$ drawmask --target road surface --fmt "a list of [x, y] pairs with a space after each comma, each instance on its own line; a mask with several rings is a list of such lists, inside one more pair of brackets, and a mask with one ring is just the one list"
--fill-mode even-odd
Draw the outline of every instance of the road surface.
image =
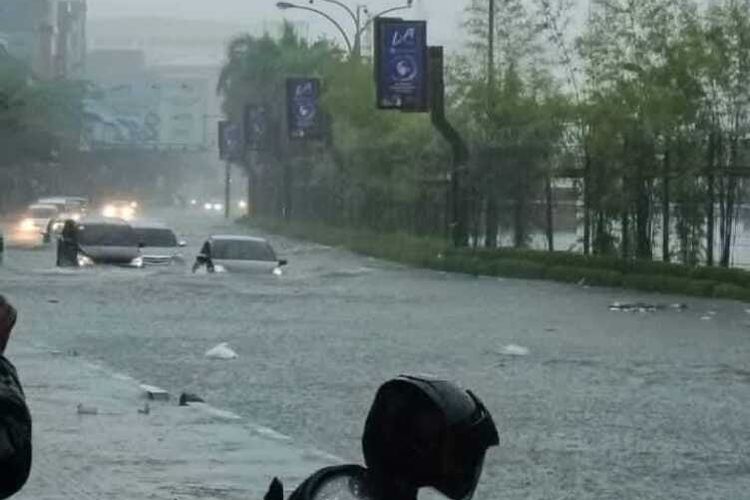
[[[74, 348], [81, 356], [141, 380], [173, 390], [195, 392], [217, 407], [225, 408], [309, 445], [352, 461], [361, 461], [360, 440], [364, 418], [379, 383], [399, 373], [429, 373], [458, 380], [483, 398], [501, 429], [501, 446], [490, 452], [477, 499], [621, 499], [625, 498], [742, 499], [750, 489], [750, 317], [741, 303], [668, 297], [540, 282], [469, 277], [403, 267], [319, 245], [270, 236], [281, 257], [291, 261], [283, 276], [193, 275], [186, 269], [158, 270], [111, 269], [61, 270], [54, 267], [54, 251], [9, 249], [0, 272], [0, 289], [16, 302], [22, 314], [18, 334], [66, 352]], [[185, 253], [192, 257], [208, 233], [263, 232], [240, 228], [201, 212], [160, 211], [157, 216], [170, 222], [190, 243]], [[688, 310], [668, 309], [652, 313], [610, 312], [610, 303], [638, 300], [662, 303], [687, 302]], [[234, 361], [208, 360], [203, 353], [220, 342], [227, 342], [240, 356]]]

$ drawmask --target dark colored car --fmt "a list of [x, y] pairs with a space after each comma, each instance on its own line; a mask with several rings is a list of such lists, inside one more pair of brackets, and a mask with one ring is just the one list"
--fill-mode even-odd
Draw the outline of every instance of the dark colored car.
[[95, 219], [86, 219], [78, 222], [71, 220], [65, 222], [57, 247], [57, 265], [69, 267], [85, 267], [97, 264], [110, 264], [134, 267], [142, 267], [143, 261], [140, 251], [138, 238], [132, 227], [123, 221], [112, 219], [101, 220]]

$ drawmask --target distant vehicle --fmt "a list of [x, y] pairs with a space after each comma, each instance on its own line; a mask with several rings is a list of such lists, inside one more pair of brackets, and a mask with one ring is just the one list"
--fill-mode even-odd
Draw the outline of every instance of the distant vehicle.
[[133, 220], [137, 215], [139, 205], [138, 202], [130, 200], [112, 200], [104, 205], [101, 210], [101, 216], [108, 218], [118, 218], [127, 221]]
[[173, 230], [161, 223], [139, 221], [131, 224], [141, 248], [141, 254], [144, 266], [159, 265], [168, 265], [174, 263], [184, 263], [184, 258], [180, 250], [186, 246], [186, 241], [178, 240]]
[[87, 211], [89, 203], [88, 199], [83, 197], [59, 196], [55, 197], [40, 198], [37, 203], [42, 204], [55, 205], [61, 214], [69, 215], [69, 218], [80, 219]]
[[204, 210], [209, 211], [213, 211], [220, 212], [224, 210], [224, 204], [219, 202], [213, 201], [207, 201], [209, 202], [205, 202], [203, 206]]
[[111, 264], [139, 268], [143, 266], [143, 260], [140, 252], [138, 239], [133, 228], [124, 221], [116, 219], [86, 219], [79, 221], [69, 219], [65, 223], [58, 241], [57, 254], [57, 265], [65, 267], [86, 267], [98, 264]]
[[71, 219], [77, 221], [85, 217], [88, 212], [89, 204], [88, 198], [80, 197], [59, 196], [61, 197], [53, 197], [38, 199], [38, 203], [54, 205], [58, 208], [59, 213], [55, 218], [51, 220], [46, 231], [48, 238], [53, 235], [59, 235], [66, 220]]
[[50, 204], [43, 204], [37, 203], [29, 206], [24, 216], [18, 224], [14, 231], [13, 238], [16, 242], [24, 244], [39, 244], [47, 239], [49, 232], [50, 223], [58, 216], [59, 212], [57, 206]]
[[287, 261], [278, 259], [275, 252], [268, 241], [262, 238], [244, 236], [222, 235], [213, 235], [203, 245], [200, 253], [197, 257], [193, 268], [194, 272], [205, 266], [208, 272], [221, 271], [243, 271], [261, 273], [278, 273], [280, 268], [287, 265]]

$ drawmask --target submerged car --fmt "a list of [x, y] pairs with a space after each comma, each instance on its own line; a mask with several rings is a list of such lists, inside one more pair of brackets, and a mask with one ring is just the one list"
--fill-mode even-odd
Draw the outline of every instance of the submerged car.
[[186, 242], [178, 239], [174, 231], [166, 225], [156, 222], [146, 222], [141, 221], [130, 224], [136, 235], [144, 265], [169, 265], [175, 263], [185, 263], [181, 250], [186, 246]]
[[261, 273], [278, 273], [280, 268], [287, 265], [287, 261], [278, 259], [275, 252], [269, 242], [263, 238], [229, 235], [213, 235], [203, 245], [193, 267], [193, 272], [204, 266], [209, 272], [220, 271], [241, 271]]
[[143, 265], [138, 238], [133, 228], [124, 221], [115, 219], [85, 219], [80, 221], [69, 220], [65, 222], [61, 235], [58, 240], [57, 255], [57, 265], [65, 267], [86, 267], [98, 264], [109, 264], [139, 268]]

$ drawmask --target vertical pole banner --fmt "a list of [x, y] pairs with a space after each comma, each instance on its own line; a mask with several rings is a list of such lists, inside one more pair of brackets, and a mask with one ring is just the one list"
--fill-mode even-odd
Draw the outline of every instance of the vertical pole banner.
[[241, 130], [239, 126], [227, 120], [223, 120], [218, 122], [219, 150], [220, 159], [228, 162], [239, 161], [243, 158]]
[[375, 65], [377, 89], [377, 109], [424, 112], [428, 110], [427, 26], [425, 21], [409, 21], [392, 18], [377, 18], [375, 22]]
[[287, 116], [289, 139], [294, 140], [322, 139], [324, 130], [323, 126], [322, 113], [320, 109], [320, 80], [313, 78], [288, 78], [287, 83]]

